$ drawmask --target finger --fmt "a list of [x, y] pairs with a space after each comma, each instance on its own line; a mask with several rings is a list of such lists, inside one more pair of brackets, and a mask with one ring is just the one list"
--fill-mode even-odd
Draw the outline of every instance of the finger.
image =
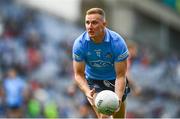
[[95, 88], [91, 89], [90, 93], [91, 92], [95, 92]]
[[93, 100], [91, 98], [87, 97], [87, 99], [91, 105], [94, 105]]
[[93, 88], [90, 92], [90, 96], [91, 94], [92, 98], [95, 93], [95, 89]]
[[90, 95], [87, 95], [87, 99], [88, 98], [92, 100], [94, 98]]
[[119, 105], [115, 112], [118, 112], [120, 110], [121, 104], [121, 100], [119, 100]]

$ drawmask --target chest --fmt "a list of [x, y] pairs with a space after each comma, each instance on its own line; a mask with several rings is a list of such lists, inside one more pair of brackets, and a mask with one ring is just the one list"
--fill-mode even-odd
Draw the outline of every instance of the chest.
[[112, 48], [110, 43], [106, 43], [98, 44], [89, 43], [86, 48], [85, 57], [86, 55], [86, 60], [88, 61], [92, 61], [96, 60], [97, 62], [97, 60], [108, 61], [113, 62], [114, 58], [114, 56]]

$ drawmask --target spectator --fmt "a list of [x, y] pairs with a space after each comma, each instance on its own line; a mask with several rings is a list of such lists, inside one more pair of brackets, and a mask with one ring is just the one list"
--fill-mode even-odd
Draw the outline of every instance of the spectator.
[[135, 80], [132, 76], [130, 72], [131, 65], [132, 65], [137, 55], [137, 44], [135, 42], [128, 40], [130, 41], [127, 41], [128, 48], [129, 52], [128, 63], [128, 67], [127, 76], [130, 88], [132, 89], [133, 95], [137, 96], [138, 95], [140, 94], [141, 90], [141, 88], [136, 84]]
[[16, 70], [16, 69], [11, 68], [13, 69], [8, 70], [7, 75], [7, 76], [4, 80], [3, 86], [4, 88], [5, 100], [5, 104], [7, 108], [7, 117], [12, 118], [18, 118], [23, 117], [23, 110], [24, 98], [26, 90], [25, 91], [26, 87], [26, 84], [23, 79], [18, 76]]

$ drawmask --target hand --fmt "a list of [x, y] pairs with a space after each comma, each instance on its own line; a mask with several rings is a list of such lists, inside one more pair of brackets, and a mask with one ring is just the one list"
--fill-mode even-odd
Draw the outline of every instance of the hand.
[[74, 85], [70, 85], [72, 86], [68, 87], [67, 92], [68, 95], [73, 96], [75, 95], [76, 91], [76, 86]]
[[113, 115], [117, 113], [120, 109], [121, 105], [121, 100], [119, 100], [119, 105], [117, 109], [115, 111]]
[[135, 96], [139, 96], [142, 92], [142, 91], [141, 87], [137, 86], [134, 88], [133, 95]]
[[93, 89], [86, 93], [87, 98], [91, 105], [94, 105], [94, 100], [95, 88], [93, 88]]

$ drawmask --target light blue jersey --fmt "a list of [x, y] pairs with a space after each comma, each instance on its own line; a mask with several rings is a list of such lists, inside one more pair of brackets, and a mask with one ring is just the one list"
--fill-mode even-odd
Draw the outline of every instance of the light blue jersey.
[[5, 79], [4, 83], [4, 87], [6, 92], [6, 102], [8, 106], [22, 106], [23, 102], [23, 92], [25, 88], [26, 84], [25, 84], [24, 80], [18, 77], [14, 78], [16, 79], [11, 79], [9, 78]]
[[85, 70], [85, 74], [87, 79], [106, 80], [112, 80], [116, 79], [116, 75], [114, 65], [115, 62], [120, 62], [128, 58], [128, 50], [124, 40], [120, 35], [115, 32], [110, 30], [106, 28], [105, 31], [106, 31], [104, 39], [102, 43], [94, 43], [89, 37], [87, 32], [85, 32], [75, 40], [73, 47], [73, 60], [80, 62], [84, 61], [86, 64]]

